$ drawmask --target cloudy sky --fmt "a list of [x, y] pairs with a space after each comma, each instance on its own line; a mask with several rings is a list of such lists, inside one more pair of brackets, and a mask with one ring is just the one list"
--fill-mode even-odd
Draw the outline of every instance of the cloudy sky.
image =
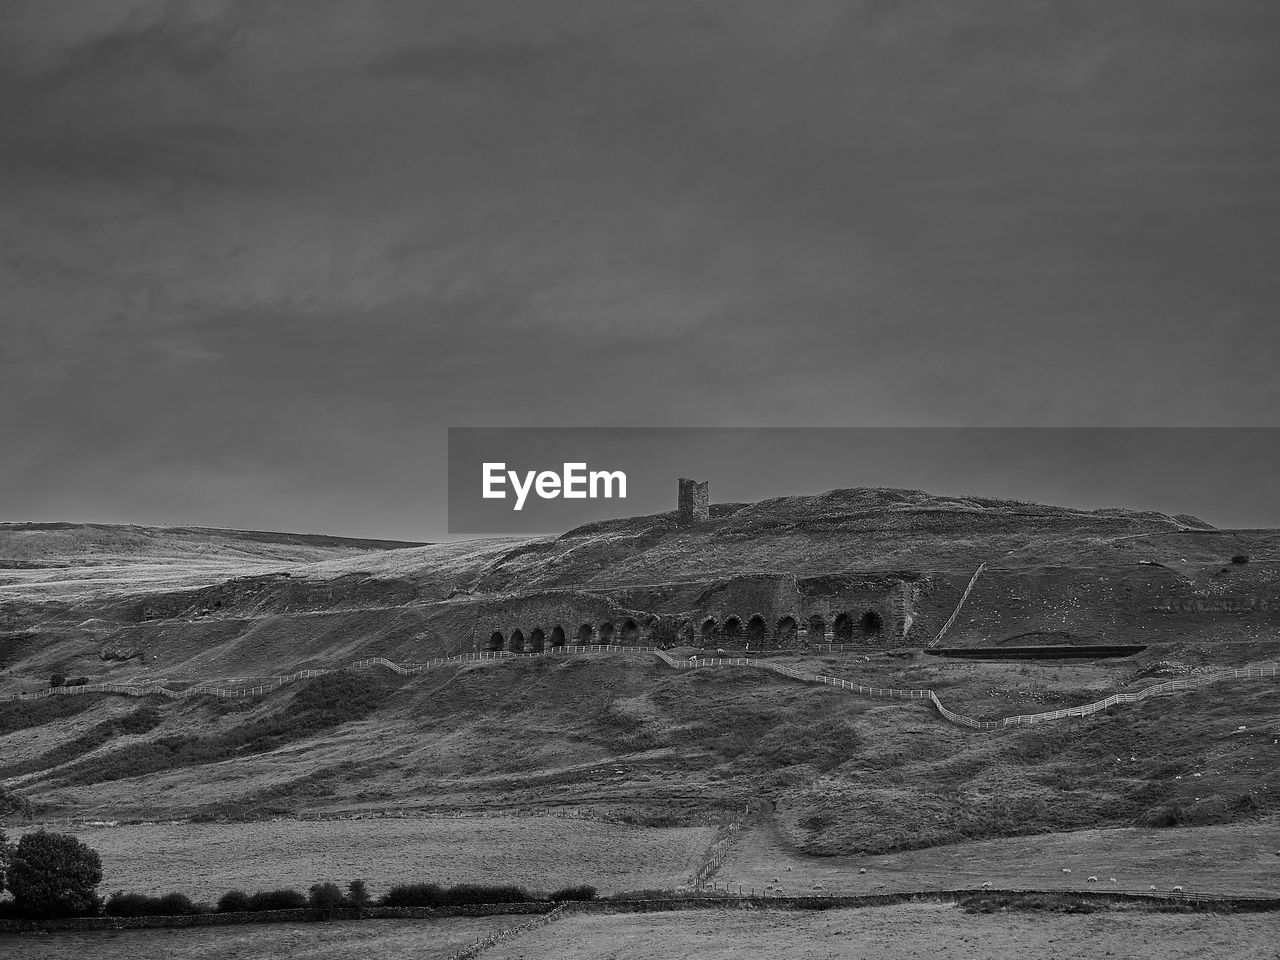
[[[1272, 0], [1132, 2], [893, 0], [204, 0], [4, 0], [0, 27], [0, 518], [192, 523], [422, 538], [444, 532], [445, 428], [464, 425], [1007, 426], [1280, 426], [1280, 269], [1280, 6]], [[778, 493], [811, 488], [792, 472]], [[1183, 508], [1213, 518], [1212, 502]]]

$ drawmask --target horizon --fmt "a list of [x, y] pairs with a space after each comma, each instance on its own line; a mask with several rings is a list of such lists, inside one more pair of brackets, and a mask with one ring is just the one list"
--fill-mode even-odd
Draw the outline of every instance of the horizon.
[[[670, 510], [602, 517], [556, 531], [474, 534], [448, 534], [424, 540], [314, 530], [219, 526], [200, 523], [156, 523], [136, 521], [107, 521], [91, 519], [0, 520], [0, 527], [50, 527], [61, 526], [130, 527], [153, 530], [182, 530], [315, 537], [360, 541], [393, 542], [412, 547], [496, 540], [528, 540], [562, 536], [582, 526], [619, 519], [641, 519], [675, 512], [674, 505]], [[847, 491], [886, 491], [919, 493], [935, 499], [955, 500], [978, 499], [1039, 506], [1085, 513], [1101, 513], [1112, 512], [1138, 514], [1154, 513], [1176, 520], [1180, 517], [1190, 517], [1219, 531], [1254, 530], [1280, 530], [1280, 526], [1240, 526], [1215, 524], [1212, 520], [1193, 512], [1182, 511], [1171, 513], [1151, 508], [1120, 506], [1086, 506], [1021, 498], [1001, 497], [972, 493], [942, 493], [915, 487], [862, 486], [858, 487], [835, 487], [813, 492], [777, 494], [750, 500], [711, 500], [712, 509], [718, 506], [747, 507], [776, 499], [806, 499]]]

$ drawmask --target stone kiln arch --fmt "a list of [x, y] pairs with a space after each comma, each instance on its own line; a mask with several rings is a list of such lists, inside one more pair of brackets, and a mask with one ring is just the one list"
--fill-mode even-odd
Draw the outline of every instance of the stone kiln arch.
[[820, 643], [825, 640], [826, 624], [822, 616], [814, 615], [808, 620], [808, 638], [810, 643]]
[[870, 638], [879, 638], [883, 631], [883, 619], [877, 611], [868, 609], [860, 618], [859, 625], [860, 631], [863, 637]]
[[786, 615], [779, 619], [777, 626], [777, 634], [779, 642], [783, 646], [792, 646], [796, 644], [798, 637], [798, 623], [794, 616]]
[[847, 613], [841, 613], [835, 619], [833, 626], [833, 637], [836, 642], [844, 643], [851, 642], [853, 638], [853, 621]]

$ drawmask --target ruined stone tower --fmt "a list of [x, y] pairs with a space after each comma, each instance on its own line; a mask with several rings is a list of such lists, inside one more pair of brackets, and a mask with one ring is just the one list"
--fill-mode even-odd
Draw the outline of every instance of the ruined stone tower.
[[709, 518], [709, 481], [700, 482], [686, 478], [678, 478], [678, 525], [685, 526], [705, 521]]

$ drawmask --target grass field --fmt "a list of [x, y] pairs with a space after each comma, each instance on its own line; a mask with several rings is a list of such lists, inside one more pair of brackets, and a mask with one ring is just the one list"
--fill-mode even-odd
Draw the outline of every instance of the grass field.
[[680, 913], [571, 916], [499, 946], [485, 954], [486, 960], [679, 960], [736, 960], [745, 956], [787, 960], [845, 958], [852, 960], [969, 960], [995, 958], [1023, 960], [1092, 960], [1107, 956], [1161, 960], [1209, 956], [1245, 960], [1275, 960], [1280, 915], [1173, 915], [1107, 912], [1084, 915], [968, 914], [953, 906], [907, 905], [890, 907], [833, 910], [817, 913], [780, 911], [695, 911]]
[[364, 960], [373, 956], [382, 960], [442, 960], [461, 947], [481, 937], [518, 924], [522, 917], [499, 916], [435, 920], [252, 924], [218, 927], [45, 934], [0, 935], [0, 955], [20, 960], [53, 960], [70, 956], [90, 957], [96, 960], [272, 960], [289, 956], [314, 960]]
[[713, 832], [711, 827], [647, 828], [546, 816], [437, 819], [372, 819], [318, 822], [272, 821], [230, 824], [157, 824], [78, 828], [73, 831], [100, 853], [104, 869], [103, 892], [119, 889], [155, 893], [178, 890], [196, 899], [214, 900], [226, 890], [290, 886], [304, 890], [316, 881], [364, 878], [375, 896], [394, 883], [421, 881], [448, 883], [513, 883], [542, 891], [579, 883], [594, 883], [602, 892], [677, 885], [692, 873]]
[[[718, 883], [758, 893], [771, 886], [787, 894], [885, 893], [909, 890], [975, 888], [988, 881], [997, 889], [1123, 890], [1147, 893], [1152, 884], [1163, 892], [1178, 884], [1188, 892], [1280, 896], [1280, 818], [1271, 817], [1255, 823], [1167, 829], [1130, 828], [1093, 830], [969, 842], [876, 856], [856, 857], [816, 857], [802, 855], [789, 848], [767, 827], [742, 833], [715, 877]], [[1098, 876], [1098, 883], [1088, 883], [1088, 876]]]

